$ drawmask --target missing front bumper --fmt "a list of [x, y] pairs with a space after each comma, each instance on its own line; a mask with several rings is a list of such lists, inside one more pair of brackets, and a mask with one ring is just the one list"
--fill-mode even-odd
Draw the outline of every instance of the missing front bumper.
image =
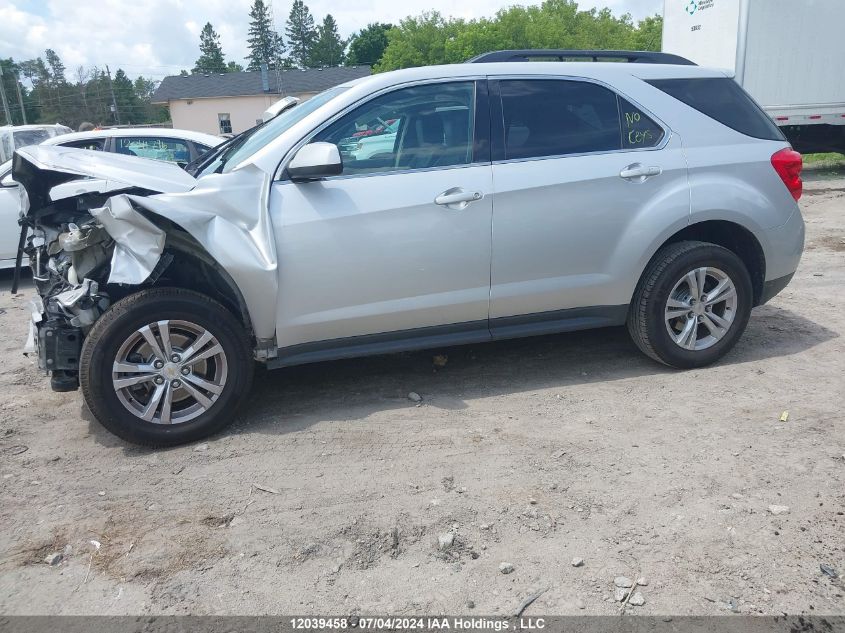
[[70, 325], [59, 319], [44, 320], [43, 307], [40, 298], [36, 298], [31, 304], [32, 311], [29, 332], [24, 348], [24, 354], [36, 357], [39, 368], [51, 374], [51, 386], [54, 391], [63, 392], [76, 390], [79, 386], [78, 371], [83, 335], [82, 329]]

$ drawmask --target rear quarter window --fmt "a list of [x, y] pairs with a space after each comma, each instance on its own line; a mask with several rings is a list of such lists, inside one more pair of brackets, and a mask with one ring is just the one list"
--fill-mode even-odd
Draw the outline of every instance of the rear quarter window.
[[702, 113], [736, 131], [754, 138], [777, 141], [784, 141], [785, 137], [776, 125], [752, 98], [731, 78], [691, 78], [652, 80], [648, 83]]
[[622, 144], [622, 149], [634, 149], [656, 147], [663, 139], [666, 133], [657, 123], [639, 109], [624, 98], [619, 97], [619, 103], [621, 124]]

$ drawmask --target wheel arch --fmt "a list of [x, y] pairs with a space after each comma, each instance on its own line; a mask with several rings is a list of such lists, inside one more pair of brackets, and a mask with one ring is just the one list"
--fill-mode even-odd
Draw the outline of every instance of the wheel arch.
[[255, 345], [255, 337], [251, 319], [247, 304], [238, 286], [229, 274], [202, 246], [199, 242], [188, 233], [170, 222], [166, 232], [166, 240], [159, 266], [145, 284], [128, 288], [124, 286], [109, 287], [109, 291], [113, 298], [119, 299], [149, 287], [175, 287], [196, 291], [220, 302], [244, 327], [251, 341]]
[[736, 222], [725, 220], [703, 220], [680, 229], [663, 241], [655, 250], [641, 272], [640, 277], [648, 270], [651, 263], [661, 250], [668, 245], [683, 241], [693, 240], [712, 243], [724, 247], [738, 256], [746, 267], [752, 280], [753, 296], [753, 305], [759, 305], [763, 293], [766, 271], [766, 262], [763, 247], [754, 233]]

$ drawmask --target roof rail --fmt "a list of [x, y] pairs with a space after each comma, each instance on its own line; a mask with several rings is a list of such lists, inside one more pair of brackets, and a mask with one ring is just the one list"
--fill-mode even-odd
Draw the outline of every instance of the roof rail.
[[549, 61], [564, 61], [578, 59], [597, 61], [607, 59], [622, 59], [629, 63], [641, 63], [683, 65], [696, 65], [691, 61], [680, 56], [668, 53], [644, 51], [603, 50], [530, 49], [522, 49], [520, 50], [503, 50], [484, 53], [467, 60], [468, 63], [514, 62], [535, 61], [541, 61], [545, 59]]

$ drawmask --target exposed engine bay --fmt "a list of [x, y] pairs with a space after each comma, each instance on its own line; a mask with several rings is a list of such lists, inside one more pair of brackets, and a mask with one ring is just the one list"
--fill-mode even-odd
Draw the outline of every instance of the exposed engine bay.
[[25, 352], [36, 355], [40, 369], [51, 372], [51, 386], [58, 391], [75, 390], [78, 386], [78, 366], [82, 342], [93, 324], [112, 303], [112, 298], [107, 290], [112, 258], [116, 243], [103, 226], [91, 213], [92, 208], [102, 208], [106, 195], [97, 193], [60, 200], [22, 218], [22, 228], [28, 232], [23, 250], [32, 271], [32, 277], [38, 296], [32, 300], [32, 320]]
[[[275, 276], [275, 256], [270, 235], [257, 229], [267, 224], [259, 217], [251, 224], [238, 217], [238, 227], [227, 217], [219, 189], [199, 193], [201, 210], [191, 209], [191, 201], [181, 198], [177, 207], [168, 198], [194, 192], [197, 181], [176, 166], [134, 157], [114, 156], [85, 150], [34, 146], [15, 153], [12, 176], [21, 186], [21, 241], [13, 286], [17, 285], [21, 265], [28, 260], [37, 294], [31, 303], [32, 318], [25, 353], [36, 356], [40, 368], [51, 373], [51, 385], [55, 391], [77, 390], [80, 356], [84, 340], [94, 324], [112, 304], [139, 289], [158, 283], [201, 290], [230, 308], [254, 335], [256, 359], [265, 360], [275, 354], [274, 323], [254, 323], [250, 315], [257, 310], [249, 302], [263, 296], [260, 302], [275, 301]], [[209, 195], [216, 194], [217, 212], [207, 211]], [[251, 173], [257, 195], [264, 175]], [[274, 316], [271, 304], [263, 312]]]

